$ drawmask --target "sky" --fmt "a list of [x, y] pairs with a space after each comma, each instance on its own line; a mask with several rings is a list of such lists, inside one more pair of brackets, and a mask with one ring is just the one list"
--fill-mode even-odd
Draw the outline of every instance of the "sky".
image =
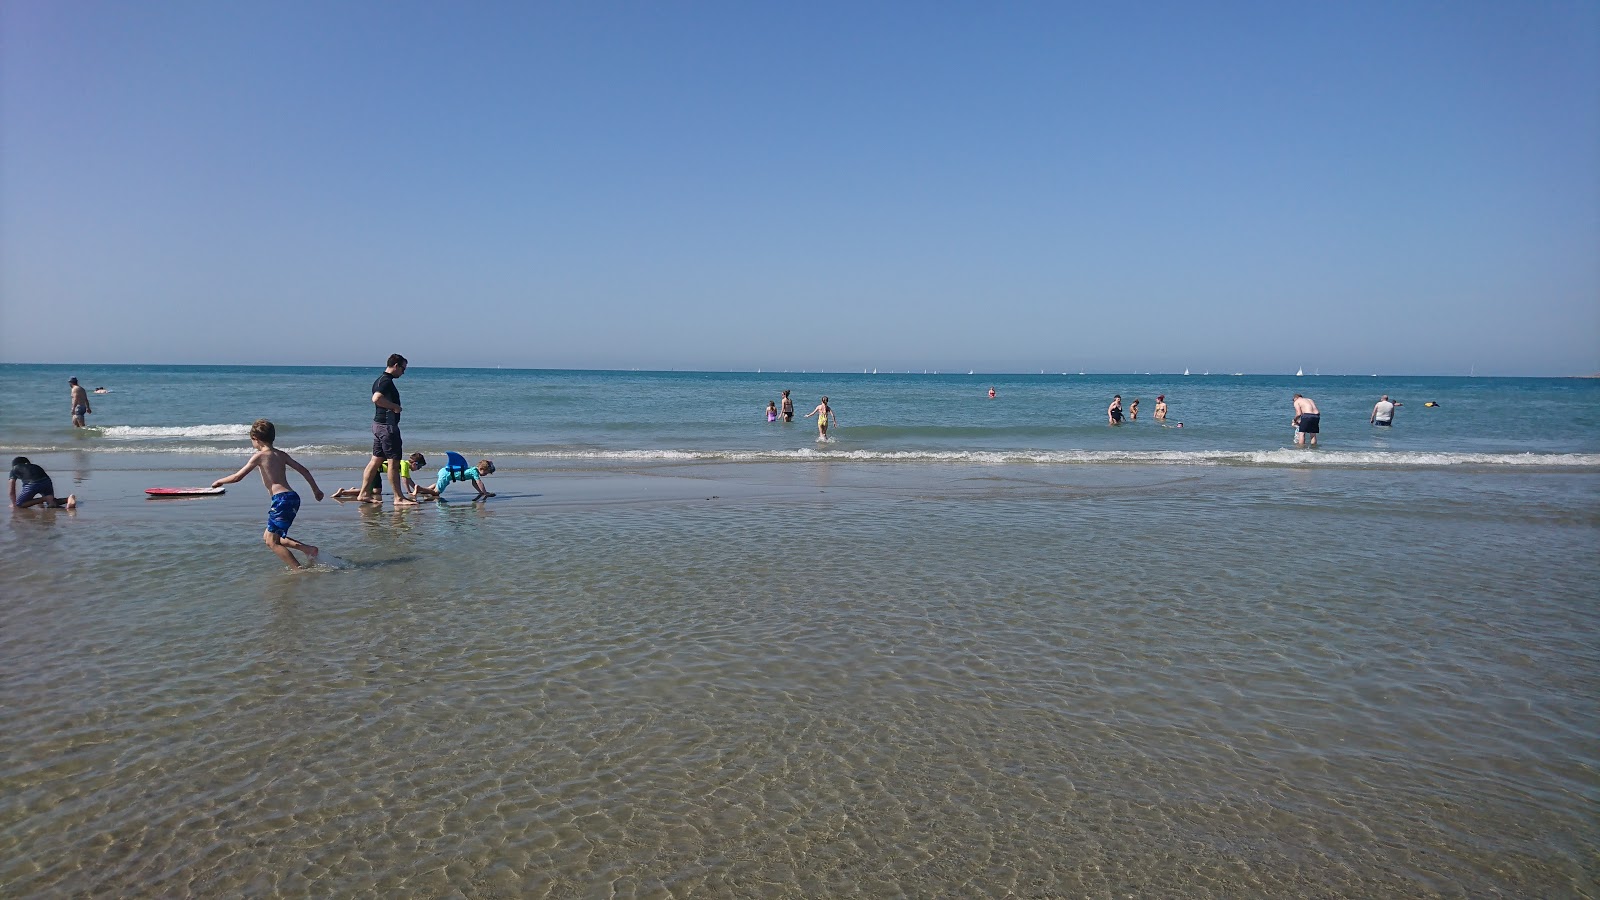
[[379, 365], [393, 351], [422, 366], [740, 370], [933, 370], [1566, 375], [1600, 373], [1600, 6], [1591, 0], [1141, 3], [367, 2], [14, 0], [0, 5], [0, 362]]

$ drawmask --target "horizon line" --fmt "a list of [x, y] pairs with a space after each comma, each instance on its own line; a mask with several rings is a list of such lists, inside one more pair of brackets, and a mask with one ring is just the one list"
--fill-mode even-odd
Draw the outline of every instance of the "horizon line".
[[[1185, 372], [1161, 372], [1081, 371], [1077, 372], [989, 371], [888, 370], [881, 372], [816, 369], [768, 369], [632, 368], [553, 366], [447, 365], [407, 365], [410, 369], [443, 370], [551, 372], [626, 372], [649, 374], [767, 374], [869, 377], [880, 375], [903, 375], [938, 377], [1131, 377], [1203, 378], [1208, 377], [1277, 377], [1294, 378], [1347, 377], [1370, 378], [1551, 378], [1600, 379], [1600, 372], [1588, 374], [1504, 375], [1329, 372], [1309, 375], [1269, 372], [1227, 372], [1192, 374]], [[244, 363], [75, 362], [60, 363], [0, 361], [0, 367], [23, 366], [62, 368], [95, 367], [228, 368], [293, 369], [383, 368], [379, 364], [319, 363], [287, 364]]]

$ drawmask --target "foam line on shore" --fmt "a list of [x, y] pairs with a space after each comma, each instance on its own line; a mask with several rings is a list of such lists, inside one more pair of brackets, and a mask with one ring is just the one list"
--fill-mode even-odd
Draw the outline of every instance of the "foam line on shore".
[[[1130, 465], [1376, 468], [1438, 468], [1462, 466], [1488, 468], [1600, 469], [1600, 453], [1488, 453], [1303, 449], [1170, 451], [1166, 450], [1012, 450], [972, 451], [833, 449], [800, 448], [777, 450], [582, 449], [516, 450], [485, 448], [482, 452], [499, 459], [636, 463], [663, 462], [816, 462], [933, 463], [987, 465]], [[187, 445], [153, 446], [131, 444], [39, 447], [0, 444], [0, 452], [127, 454], [144, 453], [234, 457], [251, 453], [251, 446]], [[337, 445], [299, 445], [280, 448], [295, 455], [337, 456], [366, 454], [366, 448]]]

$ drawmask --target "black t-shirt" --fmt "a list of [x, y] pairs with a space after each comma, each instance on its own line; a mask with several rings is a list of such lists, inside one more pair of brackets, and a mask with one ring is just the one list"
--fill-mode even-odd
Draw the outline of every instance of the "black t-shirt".
[[9, 478], [26, 483], [44, 482], [48, 477], [47, 473], [39, 465], [29, 463], [13, 466], [10, 471]]
[[[396, 405], [401, 405], [399, 392], [394, 383], [394, 377], [385, 370], [373, 383], [372, 392], [381, 395]], [[375, 404], [374, 424], [398, 425], [400, 414]]]

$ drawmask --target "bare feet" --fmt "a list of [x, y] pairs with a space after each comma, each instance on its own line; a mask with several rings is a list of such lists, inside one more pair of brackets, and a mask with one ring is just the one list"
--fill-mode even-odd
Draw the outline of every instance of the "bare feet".
[[416, 501], [401, 497], [396, 497], [394, 500], [395, 507], [408, 506], [414, 506], [418, 505]]
[[306, 554], [308, 562], [308, 567], [317, 563], [319, 557], [320, 551], [318, 547], [311, 545], [303, 545], [302, 549]]
[[76, 508], [77, 504], [76, 496], [75, 495], [69, 495], [65, 503], [65, 508], [71, 510]]

